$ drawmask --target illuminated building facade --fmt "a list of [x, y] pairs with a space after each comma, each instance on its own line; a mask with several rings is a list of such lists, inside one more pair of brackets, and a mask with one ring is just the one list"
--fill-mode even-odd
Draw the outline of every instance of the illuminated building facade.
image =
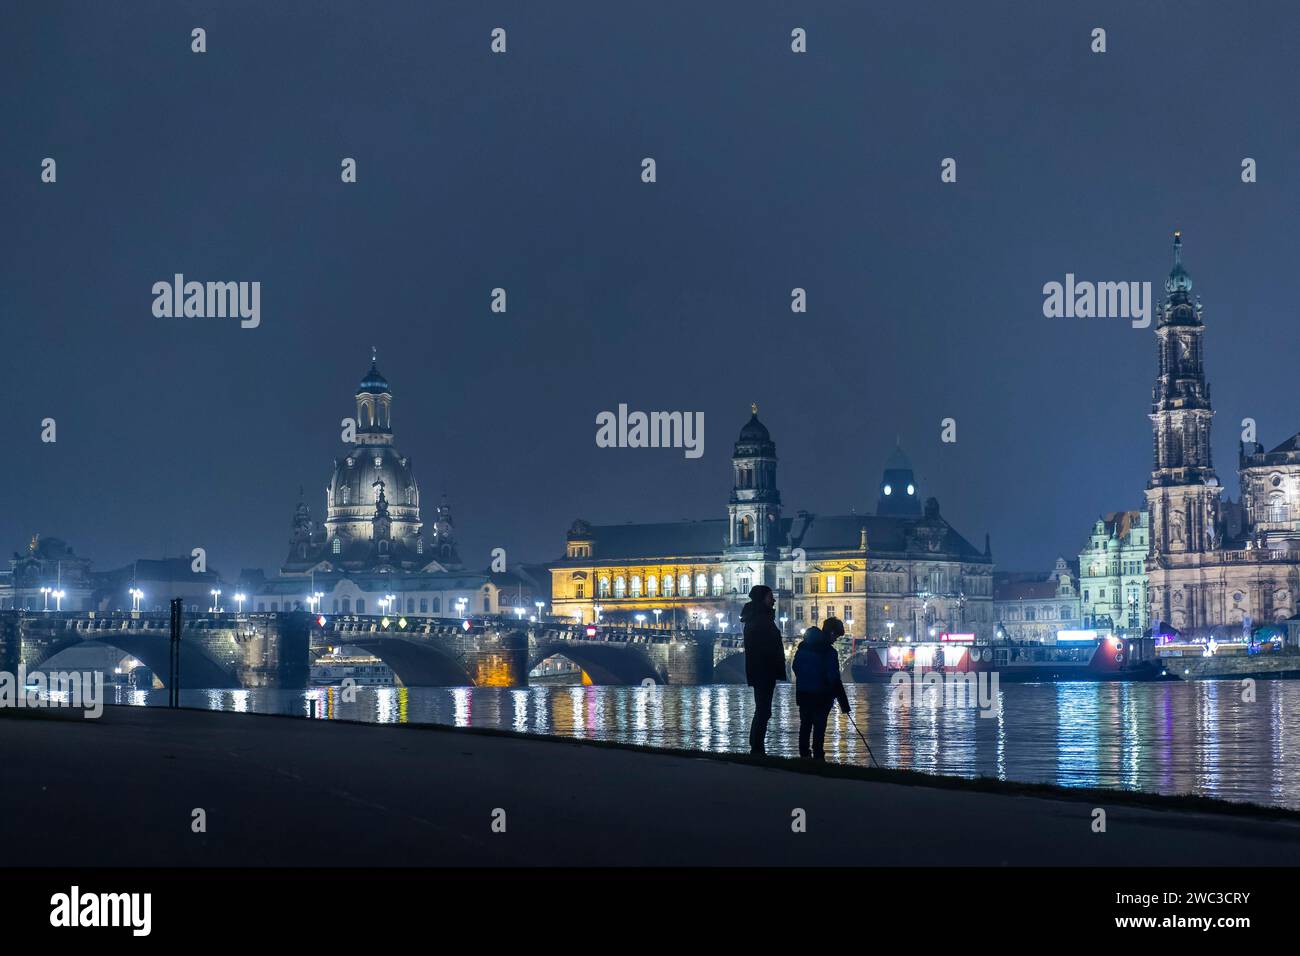
[[935, 632], [970, 632], [986, 638], [992, 634], [992, 560], [987, 544], [981, 553], [940, 517], [938, 502], [931, 497], [922, 505], [916, 479], [901, 449], [894, 450], [881, 477], [876, 514], [820, 515], [804, 511], [784, 516], [778, 483], [776, 446], [754, 407], [733, 448], [733, 485], [724, 518], [671, 523], [596, 525], [578, 519], [569, 530], [564, 558], [550, 566], [553, 613], [590, 623], [595, 620], [670, 625], [738, 629], [740, 611], [753, 584], [765, 584], [775, 591], [784, 632], [791, 636], [831, 615], [843, 619], [849, 636], [895, 640]]
[[1154, 462], [1146, 493], [1150, 525], [1150, 547], [1146, 561], [1151, 619], [1188, 633], [1224, 625], [1244, 628], [1286, 620], [1296, 614], [1300, 580], [1300, 434], [1267, 452], [1256, 442], [1242, 444], [1239, 458], [1242, 503], [1221, 502], [1222, 488], [1215, 473], [1211, 456], [1210, 427], [1213, 414], [1203, 360], [1203, 308], [1191, 295], [1192, 282], [1181, 261], [1181, 238], [1175, 233], [1175, 264], [1165, 284], [1167, 301], [1157, 324], [1158, 370], [1150, 418], [1153, 426]]

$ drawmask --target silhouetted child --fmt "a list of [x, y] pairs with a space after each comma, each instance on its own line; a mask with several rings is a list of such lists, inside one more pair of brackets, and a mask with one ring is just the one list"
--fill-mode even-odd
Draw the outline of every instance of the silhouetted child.
[[800, 756], [824, 761], [824, 740], [831, 707], [838, 700], [842, 713], [849, 714], [849, 703], [840, 675], [840, 661], [834, 645], [836, 639], [845, 633], [844, 625], [839, 619], [832, 617], [826, 619], [820, 629], [814, 626], [807, 629], [794, 657], [793, 668], [796, 681], [796, 701], [800, 714], [799, 742]]

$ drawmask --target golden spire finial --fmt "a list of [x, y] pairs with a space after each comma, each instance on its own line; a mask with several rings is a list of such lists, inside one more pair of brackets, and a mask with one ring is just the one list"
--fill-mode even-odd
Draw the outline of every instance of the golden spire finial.
[[752, 402], [751, 405], [751, 410], [752, 414], [756, 416], [758, 411], [758, 406], [756, 402]]

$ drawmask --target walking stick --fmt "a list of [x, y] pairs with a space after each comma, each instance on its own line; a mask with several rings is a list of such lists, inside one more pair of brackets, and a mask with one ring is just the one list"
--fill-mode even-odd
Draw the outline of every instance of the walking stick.
[[878, 769], [880, 766], [873, 753], [865, 737], [854, 720], [851, 714], [846, 712], [846, 715], [865, 746], [871, 760]]

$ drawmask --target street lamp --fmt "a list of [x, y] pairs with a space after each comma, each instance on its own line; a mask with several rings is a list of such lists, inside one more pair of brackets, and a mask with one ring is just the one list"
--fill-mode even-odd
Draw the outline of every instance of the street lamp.
[[635, 615], [636, 622], [637, 620], [638, 628], [642, 626], [645, 619], [645, 614], [639, 613]]
[[545, 604], [545, 601], [535, 601], [534, 605], [537, 609], [537, 619], [540, 621], [542, 618], [542, 610]]
[[515, 607], [514, 610], [517, 615], [517, 620], [522, 620], [525, 610], [523, 607]]
[[209, 591], [213, 597], [213, 604], [212, 611], [219, 613], [220, 611], [219, 602], [219, 598], [222, 593], [220, 589], [213, 589]]
[[788, 616], [783, 614], [779, 619], [781, 626], [782, 635], [787, 637], [787, 628]]
[[595, 623], [600, 623], [603, 607], [597, 604], [592, 606], [595, 614]]
[[49, 597], [53, 590], [51, 587], [42, 587], [40, 590], [44, 597], [44, 611], [48, 611], [48, 603]]
[[895, 622], [891, 620], [885, 621], [888, 632], [888, 639], [892, 644], [892, 637], [893, 629], [895, 626]]
[[466, 599], [462, 597], [457, 599], [456, 606], [458, 610], [459, 616], [464, 617], [464, 613], [467, 602]]
[[722, 620], [723, 616], [724, 616], [722, 612], [715, 612], [716, 625], [716, 629], [721, 632], [722, 626]]
[[56, 611], [61, 611], [61, 601], [65, 595], [64, 590], [56, 590], [51, 593], [56, 598]]
[[237, 603], [238, 607], [237, 613], [242, 614], [242, 604], [247, 600], [247, 596], [241, 592], [236, 592], [233, 596]]
[[662, 613], [662, 609], [658, 608], [651, 610], [655, 617], [656, 623], [656, 628], [659, 628], [660, 616]]
[[133, 587], [128, 591], [133, 601], [133, 612], [140, 612], [140, 603], [144, 595], [143, 591], [137, 588]]

